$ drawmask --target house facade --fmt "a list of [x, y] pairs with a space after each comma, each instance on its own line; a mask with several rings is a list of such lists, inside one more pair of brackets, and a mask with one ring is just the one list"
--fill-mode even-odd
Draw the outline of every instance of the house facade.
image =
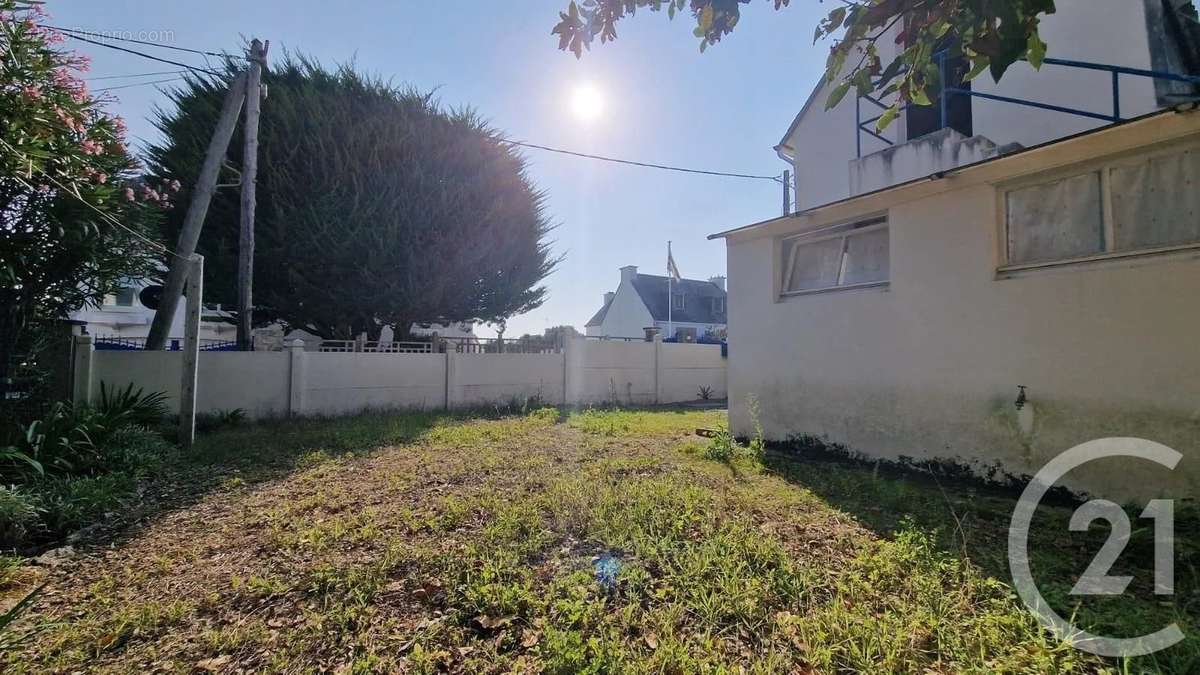
[[[730, 279], [729, 339], [737, 344], [728, 362], [731, 425], [740, 435], [752, 432], [751, 401], [757, 399], [761, 426], [771, 440], [811, 438], [877, 459], [950, 460], [992, 477], [1032, 475], [1060, 452], [1095, 438], [1134, 437], [1161, 443], [1184, 454], [1175, 470], [1132, 458], [1099, 459], [1073, 470], [1063, 482], [1070, 488], [1116, 499], [1197, 494], [1200, 483], [1200, 186], [1200, 112], [1167, 107], [1150, 78], [1121, 75], [1121, 124], [1085, 119], [1049, 123], [1041, 110], [1010, 103], [1006, 111], [972, 97], [973, 135], [945, 128], [859, 156], [854, 133], [833, 144], [826, 130], [855, 128], [854, 101], [824, 112], [821, 91], [788, 131], [786, 155], [796, 171], [799, 209], [791, 215], [724, 231]], [[1050, 55], [1148, 69], [1157, 65], [1149, 10], [1162, 2], [1059, 0], [1059, 13], [1044, 21]], [[1102, 110], [1113, 84], [1086, 96], [1047, 65], [1042, 72], [1004, 77], [1006, 94], [1028, 100], [1051, 90], [1063, 106]], [[850, 169], [843, 175], [828, 168], [841, 161]]]
[[726, 327], [726, 301], [725, 278], [718, 276], [706, 280], [682, 279], [674, 281], [665, 276], [639, 274], [636, 266], [620, 267], [620, 281], [615, 291], [605, 293], [602, 306], [585, 325], [586, 336], [643, 339], [647, 328], [656, 327], [665, 339], [693, 342], [705, 336], [723, 333]]
[[[156, 311], [148, 307], [142, 302], [142, 292], [151, 282], [147, 280], [134, 279], [124, 281], [115, 293], [106, 296], [99, 306], [87, 306], [69, 315], [71, 320], [83, 322], [89, 332], [102, 344], [106, 341], [116, 344], [135, 344], [147, 337]], [[211, 342], [236, 341], [236, 328], [229, 313], [211, 305], [203, 310], [199, 338]], [[181, 299], [168, 334], [169, 340], [183, 340], [186, 316]]]

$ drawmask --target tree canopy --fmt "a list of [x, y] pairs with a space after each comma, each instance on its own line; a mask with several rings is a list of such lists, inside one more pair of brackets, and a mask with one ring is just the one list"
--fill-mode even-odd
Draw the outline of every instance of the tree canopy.
[[88, 303], [98, 303], [125, 277], [147, 275], [156, 261], [157, 213], [170, 202], [170, 187], [154, 186], [136, 179], [137, 166], [125, 148], [124, 129], [120, 119], [106, 115], [78, 75], [89, 66], [85, 58], [56, 47], [64, 38], [41, 24], [44, 16], [39, 5], [0, 0], [0, 167], [0, 395], [7, 385], [11, 358], [32, 320], [60, 318]]
[[[834, 6], [814, 30], [814, 42], [827, 38], [833, 39], [826, 63], [825, 81], [836, 84], [827, 100], [826, 107], [833, 107], [853, 88], [859, 94], [896, 95], [895, 103], [879, 122], [883, 128], [904, 104], [930, 105], [928, 89], [939, 85], [939, 71], [935, 55], [944, 44], [952, 53], [965, 55], [972, 65], [968, 80], [987, 70], [998, 81], [1010, 65], [1023, 58], [1038, 68], [1047, 50], [1038, 29], [1041, 16], [1055, 12], [1055, 0], [846, 0], [829, 3]], [[616, 23], [642, 8], [657, 12], [665, 9], [670, 18], [683, 11], [691, 11], [701, 53], [734, 31], [741, 17], [741, 7], [751, 0], [572, 0], [551, 32], [559, 37], [559, 49], [572, 51], [579, 58], [598, 36], [602, 44], [617, 38]], [[877, 42], [896, 25], [901, 26], [895, 42], [906, 46], [890, 63], [883, 64]], [[788, 6], [792, 0], [769, 0], [777, 11]]]
[[[497, 321], [541, 305], [547, 290], [539, 284], [557, 264], [550, 254], [543, 194], [530, 183], [523, 159], [471, 110], [444, 110], [429, 94], [398, 88], [344, 66], [332, 69], [293, 55], [263, 74], [270, 96], [263, 106], [260, 130], [254, 279], [255, 321], [277, 321], [328, 338], [349, 338], [364, 332], [375, 337], [385, 325], [404, 336], [413, 322]], [[172, 109], [157, 111], [156, 124], [166, 140], [149, 151], [155, 175], [187, 184], [196, 176], [224, 94], [225, 82], [217, 79], [192, 78], [171, 94]], [[206, 257], [206, 294], [209, 301], [231, 302], [235, 296], [239, 220], [237, 191], [235, 187], [217, 191], [197, 249]], [[234, 136], [220, 183], [235, 185], [241, 162], [240, 137]], [[177, 234], [184, 214], [173, 212], [166, 222], [169, 237]]]

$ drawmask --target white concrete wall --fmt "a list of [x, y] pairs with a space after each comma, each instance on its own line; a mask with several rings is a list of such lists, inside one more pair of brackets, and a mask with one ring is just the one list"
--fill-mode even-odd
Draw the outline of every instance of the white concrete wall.
[[548, 405], [563, 404], [564, 368], [564, 354], [451, 354], [451, 406], [474, 406], [507, 402], [514, 399], [538, 398]]
[[321, 353], [304, 353], [304, 411], [325, 414], [345, 414], [369, 408], [437, 409], [445, 406], [446, 355], [436, 354]]
[[721, 356], [721, 345], [713, 345], [662, 343], [659, 356], [661, 371], [660, 396], [669, 401], [683, 401], [700, 398], [699, 391], [701, 387], [711, 388], [711, 399], [725, 399], [727, 392], [725, 358]]
[[[1068, 485], [1121, 499], [1163, 492], [1194, 495], [1200, 482], [1200, 310], [1200, 249], [1055, 266], [1012, 273], [998, 273], [1003, 247], [996, 185], [1058, 165], [1122, 155], [1150, 143], [1200, 142], [1200, 115], [1172, 115], [1123, 126], [996, 162], [948, 178], [862, 198], [732, 236], [728, 241], [729, 297], [729, 394], [732, 425], [740, 433], [750, 433], [749, 398], [758, 397], [764, 429], [772, 440], [810, 434], [874, 457], [957, 458], [981, 471], [994, 464], [1015, 475], [1032, 474], [1054, 456], [1079, 443], [1100, 437], [1131, 436], [1162, 442], [1186, 455], [1173, 474], [1133, 460], [1101, 463], [1071, 472]], [[886, 211], [890, 226], [890, 285], [883, 288], [835, 291], [783, 298], [777, 295], [780, 237]], [[1019, 431], [1014, 404], [1018, 385], [1026, 385], [1035, 420], [1032, 435]]]
[[601, 325], [586, 327], [586, 334], [592, 336], [627, 337], [643, 337], [645, 327], [654, 325], [653, 317], [631, 282], [623, 279], [615, 292], [614, 298]]
[[656, 402], [655, 363], [655, 343], [614, 341], [575, 340], [567, 351], [567, 369], [568, 395], [572, 402], [586, 403], [616, 402], [626, 404], [646, 404]]
[[[1144, 0], [1057, 0], [1057, 13], [1043, 18], [1040, 31], [1048, 46], [1048, 57], [1146, 69], [1152, 68]], [[848, 162], [856, 158], [855, 95], [851, 91], [834, 110], [823, 110], [831, 86], [824, 86], [785, 142], [795, 149], [793, 166], [797, 211], [840, 200], [852, 194]], [[1047, 64], [1037, 72], [1028, 63], [1020, 62], [1011, 66], [998, 84], [986, 72], [972, 81], [973, 90], [1105, 114], [1111, 113], [1111, 74]], [[1107, 122], [1062, 113], [972, 97], [973, 132], [1000, 146], [1015, 142], [1029, 147], [1100, 126]], [[1123, 75], [1120, 79], [1122, 116], [1127, 119], [1157, 109], [1153, 79]], [[882, 135], [895, 142], [904, 142], [905, 121], [902, 113]], [[865, 133], [861, 135], [863, 156], [890, 147]], [[862, 101], [862, 119], [873, 117], [881, 111], [871, 103]], [[893, 39], [880, 41], [885, 65], [894, 49]], [[894, 168], [896, 176], [908, 176], [919, 169]]]
[[[241, 408], [254, 417], [284, 414], [288, 409], [289, 383], [289, 356], [284, 352], [200, 352], [198, 364], [197, 410], [203, 412]], [[109, 388], [122, 387], [131, 382], [149, 392], [166, 392], [171, 412], [178, 412], [182, 361], [182, 352], [102, 351], [94, 353], [93, 396], [99, 396], [101, 382]]]
[[[571, 339], [562, 354], [405, 354], [304, 352], [300, 346], [283, 352], [204, 352], [200, 353], [197, 411], [201, 413], [240, 408], [253, 417], [293, 414], [344, 415], [366, 409], [434, 409], [488, 406], [539, 397], [547, 405], [604, 403], [637, 404], [669, 403], [698, 400], [700, 386], [711, 387], [714, 400], [726, 397], [725, 362], [717, 345], [673, 344]], [[166, 392], [172, 411], [178, 411], [182, 361], [181, 352], [92, 351], [77, 344], [75, 398], [95, 401], [102, 381], [109, 387], [122, 387], [131, 382], [147, 391]]]

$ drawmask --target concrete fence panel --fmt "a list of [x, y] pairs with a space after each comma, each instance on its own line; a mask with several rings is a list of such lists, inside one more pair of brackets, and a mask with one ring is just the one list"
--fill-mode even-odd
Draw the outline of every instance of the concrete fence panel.
[[[376, 353], [306, 353], [298, 343], [281, 352], [204, 352], [200, 353], [196, 410], [201, 413], [240, 408], [252, 417], [313, 414], [330, 415], [353, 413], [365, 409], [442, 409], [503, 404], [537, 397], [546, 404], [640, 404], [673, 403], [697, 400], [701, 386], [711, 388], [712, 399], [726, 396], [725, 361], [718, 346], [651, 342], [598, 341], [582, 339], [570, 340], [562, 353], [540, 354]], [[90, 336], [81, 336], [76, 344], [74, 399], [95, 402], [102, 383], [113, 389], [131, 383], [147, 391], [163, 391], [173, 412], [179, 411], [182, 353], [162, 351], [95, 351]]]
[[546, 404], [555, 405], [564, 403], [563, 390], [564, 354], [519, 354], [450, 354], [450, 407], [465, 407], [509, 402], [518, 399], [540, 398]]
[[303, 358], [305, 362], [303, 414], [342, 414], [369, 408], [439, 409], [446, 406], [446, 354], [335, 353], [304, 353]]
[[725, 360], [721, 355], [720, 345], [662, 343], [660, 355], [660, 368], [662, 381], [660, 387], [660, 397], [666, 401], [685, 401], [700, 398], [700, 387], [710, 388], [712, 399], [724, 399], [727, 394]]

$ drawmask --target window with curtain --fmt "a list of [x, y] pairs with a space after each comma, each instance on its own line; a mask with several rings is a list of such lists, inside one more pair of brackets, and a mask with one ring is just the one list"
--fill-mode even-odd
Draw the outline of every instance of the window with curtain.
[[1200, 244], [1200, 149], [1192, 147], [1121, 159], [1087, 172], [1008, 190], [1004, 194], [1007, 249], [1007, 264], [1013, 266], [1065, 262], [1098, 256], [1128, 254]]

